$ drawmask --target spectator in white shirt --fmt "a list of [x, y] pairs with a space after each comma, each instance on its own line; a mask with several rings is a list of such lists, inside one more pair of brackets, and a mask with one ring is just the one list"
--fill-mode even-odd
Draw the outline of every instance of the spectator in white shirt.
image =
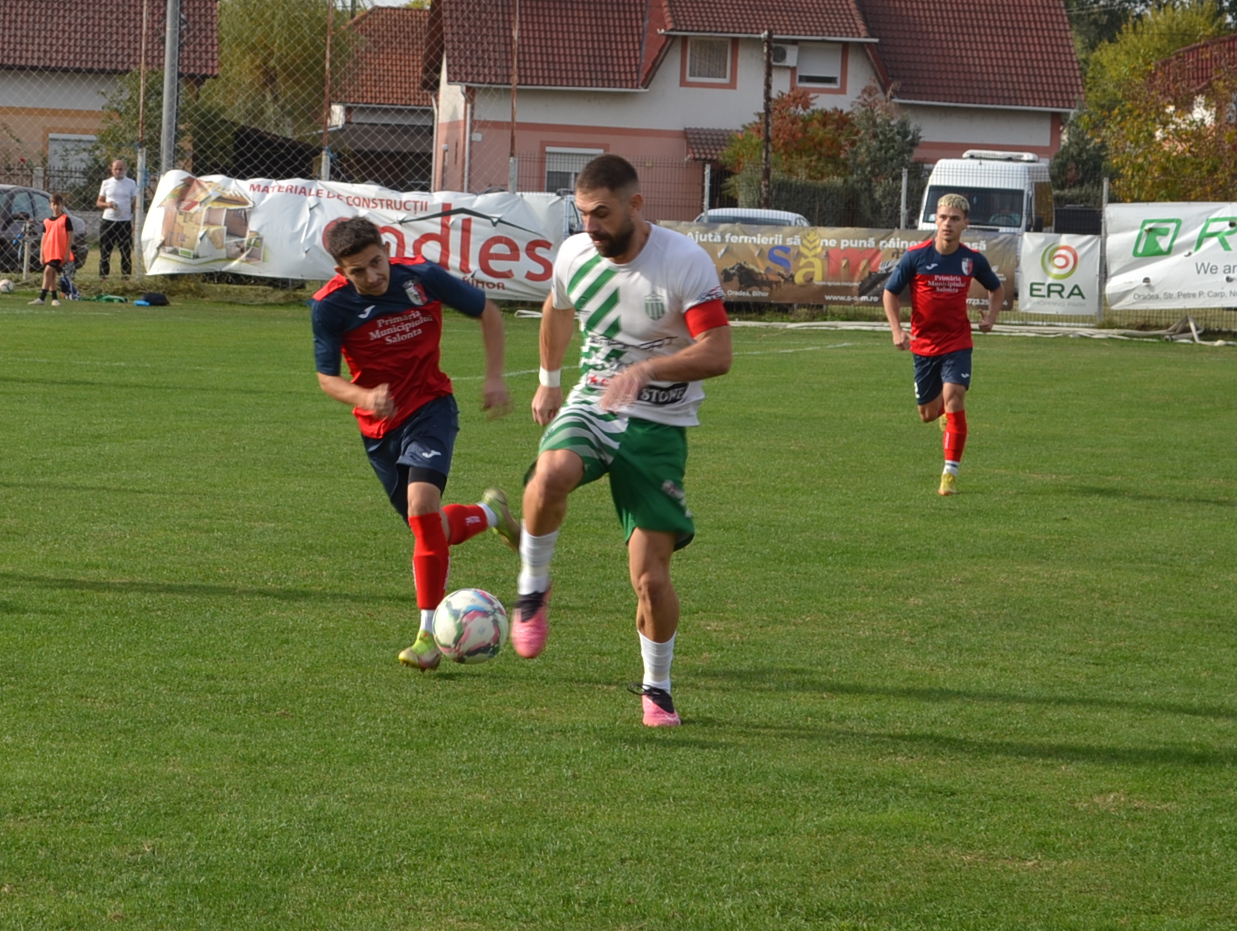
[[100, 252], [99, 269], [100, 281], [106, 280], [110, 273], [111, 253], [114, 247], [119, 250], [122, 278], [127, 279], [132, 274], [133, 206], [138, 193], [136, 183], [126, 176], [127, 166], [123, 160], [115, 160], [111, 166], [111, 177], [106, 179], [102, 183], [96, 205], [103, 209], [100, 233]]

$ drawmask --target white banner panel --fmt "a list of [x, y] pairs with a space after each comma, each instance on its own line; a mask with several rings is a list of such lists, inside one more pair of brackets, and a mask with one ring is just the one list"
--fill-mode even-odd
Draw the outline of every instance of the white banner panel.
[[1109, 205], [1106, 211], [1108, 280], [1107, 296], [1112, 309], [1195, 309], [1237, 306], [1237, 203], [1154, 203]]
[[1034, 233], [1029, 232], [1022, 235], [1018, 300], [1018, 312], [1046, 314], [1098, 315], [1101, 307], [1100, 280], [1100, 236]]
[[222, 271], [267, 277], [319, 280], [333, 276], [334, 261], [324, 248], [324, 234], [333, 221], [362, 215], [379, 225], [394, 257], [421, 254], [474, 283], [495, 298], [541, 302], [549, 291], [553, 260], [563, 233], [563, 198], [553, 195], [438, 193], [400, 193], [376, 186], [304, 180], [239, 180], [217, 175], [198, 177], [174, 170], [161, 179], [141, 233], [143, 256], [150, 275]]

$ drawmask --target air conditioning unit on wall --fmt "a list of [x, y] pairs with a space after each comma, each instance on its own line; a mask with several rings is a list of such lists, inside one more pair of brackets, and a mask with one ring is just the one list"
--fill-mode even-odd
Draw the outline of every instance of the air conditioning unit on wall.
[[777, 67], [795, 67], [797, 64], [798, 46], [789, 44], [778, 44], [774, 43], [772, 47], [772, 64]]

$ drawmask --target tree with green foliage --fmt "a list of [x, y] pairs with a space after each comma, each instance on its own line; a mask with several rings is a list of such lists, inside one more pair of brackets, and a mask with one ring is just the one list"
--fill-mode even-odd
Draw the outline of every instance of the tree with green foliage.
[[1126, 24], [1115, 39], [1096, 48], [1091, 56], [1085, 83], [1086, 108], [1089, 120], [1098, 128], [1133, 94], [1137, 93], [1157, 63], [1181, 48], [1230, 32], [1225, 17], [1214, 0], [1160, 0], [1145, 13]]
[[1145, 0], [1065, 0], [1065, 7], [1070, 23], [1080, 63], [1085, 71], [1090, 54], [1098, 46], [1114, 40], [1125, 26], [1145, 7]]
[[1131, 201], [1231, 201], [1237, 188], [1237, 113], [1232, 102], [1237, 100], [1237, 75], [1221, 71], [1204, 87], [1198, 87], [1193, 76], [1187, 76], [1172, 60], [1161, 64], [1136, 92], [1129, 97], [1106, 128], [1113, 166], [1118, 174], [1113, 190], [1120, 198]]
[[852, 118], [858, 134], [847, 155], [861, 213], [872, 223], [882, 226], [896, 226], [899, 222], [903, 171], [914, 166], [914, 153], [921, 141], [921, 130], [892, 102], [892, 93], [883, 93], [871, 83], [858, 96]]
[[[1226, 16], [1215, 0], [1159, 0], [1143, 13], [1129, 18], [1114, 38], [1095, 47], [1089, 58], [1085, 79], [1085, 104], [1069, 123], [1065, 144], [1054, 158], [1051, 170], [1055, 188], [1071, 190], [1073, 201], [1098, 203], [1102, 179], [1107, 176], [1115, 179], [1137, 167], [1140, 158], [1133, 155], [1147, 139], [1154, 139], [1160, 116], [1149, 109], [1148, 84], [1158, 63], [1183, 47], [1229, 32]], [[1134, 189], [1129, 185], [1115, 184], [1114, 195], [1129, 196]], [[1179, 170], [1193, 171], [1188, 160], [1178, 165]]]
[[[324, 96], [328, 6], [321, 0], [219, 0], [219, 37], [220, 77], [203, 87], [203, 100], [236, 123], [295, 139], [321, 129]], [[345, 14], [334, 15], [331, 56], [333, 76], [344, 75], [353, 43]]]
[[[251, 127], [281, 137], [311, 142], [322, 128], [328, 8], [324, 0], [220, 0], [218, 8], [219, 76], [200, 85], [182, 80], [178, 103], [177, 163], [196, 170], [226, 171], [230, 163], [233, 134], [238, 127]], [[107, 101], [108, 111], [95, 148], [101, 162], [122, 155], [131, 159], [136, 152], [139, 120], [140, 72], [134, 71], [121, 77]], [[160, 165], [160, 123], [162, 112], [162, 71], [147, 72], [145, 104], [147, 165]], [[355, 44], [355, 35], [347, 27], [347, 14], [343, 10], [333, 18], [332, 73], [335, 86], [345, 73]]]

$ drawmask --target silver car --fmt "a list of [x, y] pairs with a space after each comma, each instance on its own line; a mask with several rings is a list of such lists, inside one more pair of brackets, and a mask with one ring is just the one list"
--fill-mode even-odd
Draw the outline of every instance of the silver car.
[[700, 223], [732, 223], [762, 226], [795, 226], [806, 227], [811, 225], [807, 218], [800, 214], [789, 211], [753, 208], [714, 208], [700, 214], [693, 222]]
[[[27, 221], [31, 221], [30, 230], [32, 244], [31, 267], [36, 269], [40, 266], [39, 249], [43, 232], [43, 220], [51, 217], [50, 194], [43, 190], [0, 183], [0, 270], [13, 271], [22, 269], [23, 240], [27, 227]], [[88, 253], [86, 221], [67, 211], [73, 226], [72, 252], [79, 267]]]

